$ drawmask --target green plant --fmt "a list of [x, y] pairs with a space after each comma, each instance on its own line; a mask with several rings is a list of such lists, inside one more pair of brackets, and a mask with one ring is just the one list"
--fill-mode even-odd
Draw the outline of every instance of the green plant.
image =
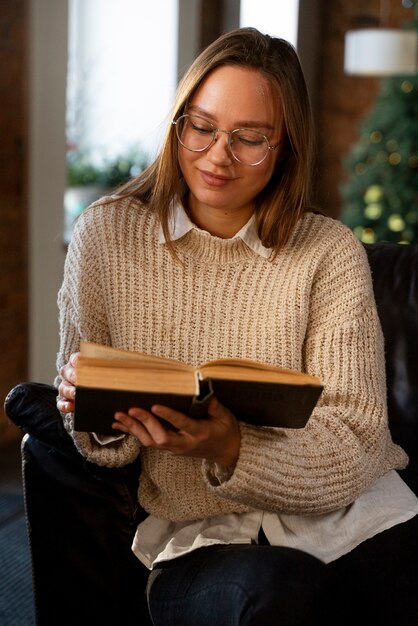
[[104, 159], [99, 163], [94, 160], [90, 152], [86, 150], [70, 150], [67, 154], [67, 185], [70, 187], [94, 185], [101, 186], [105, 188], [114, 188], [125, 182], [130, 178], [135, 176], [146, 168], [148, 160], [146, 155], [140, 150], [136, 148], [129, 148], [125, 153], [111, 159]]

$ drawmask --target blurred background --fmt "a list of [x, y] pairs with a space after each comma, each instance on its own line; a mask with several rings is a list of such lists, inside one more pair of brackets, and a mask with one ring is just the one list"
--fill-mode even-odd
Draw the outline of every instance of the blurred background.
[[[151, 3], [140, 0], [1, 0], [0, 7], [0, 268], [0, 394], [3, 398], [16, 383], [24, 381], [53, 382], [58, 338], [56, 297], [62, 278], [64, 258], [74, 221], [87, 204], [145, 167], [159, 147], [178, 79], [200, 50], [222, 33], [240, 26], [251, 26], [293, 42], [299, 54], [310, 91], [317, 137], [313, 203], [327, 215], [343, 220], [363, 242], [388, 240], [414, 246], [418, 241], [418, 144], [417, 7], [411, 0], [157, 0]], [[0, 446], [19, 435], [0, 411]]]

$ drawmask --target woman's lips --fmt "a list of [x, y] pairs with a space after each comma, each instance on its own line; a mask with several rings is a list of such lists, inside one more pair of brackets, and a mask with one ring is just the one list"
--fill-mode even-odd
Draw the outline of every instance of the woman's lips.
[[201, 177], [205, 183], [211, 186], [220, 187], [224, 186], [229, 183], [229, 182], [234, 179], [224, 176], [217, 175], [207, 171], [200, 170]]

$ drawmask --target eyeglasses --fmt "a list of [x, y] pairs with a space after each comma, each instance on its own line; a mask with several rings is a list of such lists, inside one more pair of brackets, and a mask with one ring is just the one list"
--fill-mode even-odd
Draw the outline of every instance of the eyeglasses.
[[171, 122], [175, 126], [177, 138], [181, 145], [188, 150], [195, 152], [203, 152], [208, 149], [216, 142], [218, 133], [224, 133], [228, 135], [228, 147], [234, 159], [240, 163], [250, 166], [255, 166], [261, 164], [267, 157], [270, 151], [276, 149], [280, 142], [272, 147], [269, 142], [266, 136], [259, 132], [251, 129], [241, 128], [230, 131], [224, 130], [217, 128], [209, 121], [201, 117], [193, 115], [186, 114]]

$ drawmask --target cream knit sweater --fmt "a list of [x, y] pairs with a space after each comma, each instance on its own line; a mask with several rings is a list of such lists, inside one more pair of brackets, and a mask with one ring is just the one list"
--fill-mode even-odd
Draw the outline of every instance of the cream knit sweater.
[[305, 430], [262, 428], [241, 424], [242, 440], [239, 458], [232, 476], [220, 482], [214, 478], [213, 468], [209, 462], [144, 448], [130, 435], [111, 445], [100, 446], [90, 434], [72, 431], [72, 414], [65, 415], [65, 423], [81, 453], [91, 461], [108, 466], [126, 465], [141, 454], [142, 468], [138, 497], [144, 509], [155, 516], [175, 521], [198, 519], [233, 512], [247, 512], [255, 509], [280, 513], [313, 514], [334, 510], [350, 503], [383, 473], [406, 466], [407, 457], [403, 450], [392, 442], [387, 423], [383, 341], [375, 306], [368, 263], [362, 246], [345, 226], [333, 219], [310, 213], [303, 217], [284, 250], [272, 261], [255, 254], [241, 239], [223, 240], [195, 227], [175, 243], [181, 263], [174, 261], [164, 244], [158, 243], [159, 228], [155, 216], [132, 198], [104, 204], [100, 201], [85, 211], [79, 219], [68, 252], [63, 283], [59, 293], [61, 343], [57, 361], [58, 369], [78, 347], [82, 339], [182, 360], [195, 366], [204, 361], [222, 357], [247, 357], [319, 375], [326, 388]]

